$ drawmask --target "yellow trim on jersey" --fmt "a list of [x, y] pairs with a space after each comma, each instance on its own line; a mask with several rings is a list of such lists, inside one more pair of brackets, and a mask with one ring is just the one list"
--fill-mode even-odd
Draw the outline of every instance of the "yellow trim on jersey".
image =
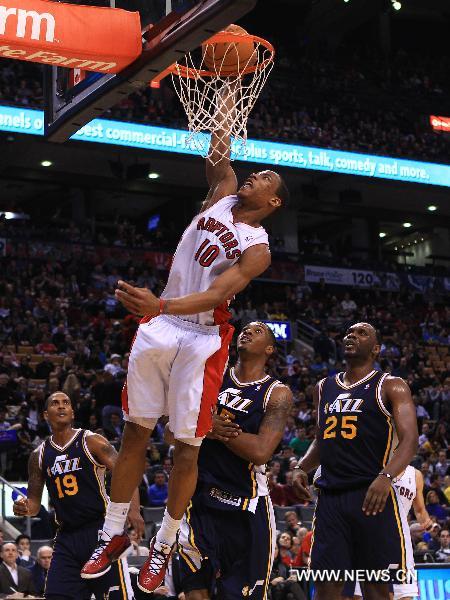
[[53, 447], [55, 449], [59, 452], [63, 452], [72, 445], [73, 442], [77, 439], [79, 435], [83, 430], [81, 428], [76, 431], [76, 432], [68, 443], [63, 447], [61, 447], [56, 444], [52, 441], [52, 437], [51, 435], [48, 439], [49, 442]]
[[188, 525], [189, 530], [189, 534], [188, 539], [192, 547], [197, 551], [200, 556], [202, 556], [202, 555], [195, 543], [194, 536], [194, 532], [193, 528], [190, 523], [191, 513], [191, 509], [193, 505], [191, 500], [186, 510], [186, 521]]
[[99, 491], [104, 501], [105, 506], [105, 510], [106, 510], [108, 503], [108, 497], [106, 493], [106, 490], [104, 482], [104, 473], [105, 469], [101, 468], [102, 472], [103, 471], [101, 479], [99, 473], [100, 468], [95, 466], [94, 470], [95, 476], [97, 480], [99, 487]]
[[308, 559], [308, 568], [311, 568], [311, 559], [314, 541], [315, 533], [316, 513], [318, 504], [320, 497], [320, 488], [318, 491], [318, 497], [317, 499], [313, 517], [311, 530], [312, 532], [311, 540], [310, 553]]
[[242, 510], [245, 511], [247, 508], [249, 503], [249, 499], [247, 498], [245, 498], [242, 506]]
[[391, 487], [390, 492], [393, 501], [394, 511], [396, 521], [400, 537], [401, 547], [402, 561], [401, 568], [405, 574], [406, 572], [406, 550], [403, 529], [399, 513], [398, 503], [396, 495], [393, 489]]
[[388, 437], [385, 453], [383, 459], [383, 468], [386, 466], [390, 453], [392, 447], [393, 433], [393, 428], [392, 423], [390, 418], [386, 420], [389, 428]]
[[95, 466], [103, 468], [107, 468], [102, 464], [96, 461], [94, 457], [90, 451], [88, 447], [86, 439], [87, 437], [87, 430], [85, 430], [82, 441], [83, 445], [83, 447], [88, 458]]
[[117, 562], [118, 566], [120, 581], [122, 591], [122, 595], [124, 600], [128, 600], [128, 594], [127, 589], [124, 578], [123, 571], [123, 567], [120, 558]]
[[386, 411], [383, 404], [381, 400], [382, 386], [383, 382], [387, 376], [386, 372], [380, 379], [377, 385], [376, 390], [376, 400], [378, 407], [383, 415], [385, 416], [389, 430], [385, 453], [383, 459], [383, 469], [386, 465], [392, 448], [393, 437], [394, 439], [393, 433], [394, 427], [393, 429], [392, 419], [391, 415]]
[[265, 582], [264, 589], [263, 599], [265, 600], [267, 597], [268, 586], [270, 577], [273, 557], [272, 556], [272, 535], [273, 535], [272, 531], [270, 514], [268, 502], [268, 498], [266, 495], [264, 498], [266, 507], [266, 511], [268, 523], [269, 537], [269, 556], [267, 568], [267, 573]]
[[326, 379], [327, 378], [324, 378], [319, 381], [318, 386], [318, 397], [317, 416], [317, 424], [319, 427], [320, 421], [320, 407], [322, 392], [323, 386]]
[[179, 544], [178, 547], [178, 551], [179, 553], [183, 558], [193, 573], [196, 573], [198, 569], [197, 569], [195, 565], [184, 551], [181, 544]]
[[358, 381], [352, 384], [348, 385], [342, 382], [344, 381], [341, 382], [339, 377], [341, 373], [336, 374], [335, 379], [336, 383], [342, 388], [347, 390], [352, 389], [366, 382], [376, 375], [380, 371], [374, 370], [373, 371], [366, 375], [365, 377]]
[[252, 494], [251, 499], [255, 498], [257, 495], [257, 484], [256, 475], [253, 469], [254, 465], [255, 464], [251, 463], [249, 465], [249, 469], [251, 469], [250, 474], [252, 482]]
[[391, 414], [386, 409], [382, 400], [382, 385], [388, 374], [386, 372], [380, 379], [377, 385], [376, 392], [376, 399], [378, 406], [380, 410], [386, 417], [390, 418]]
[[229, 371], [230, 378], [232, 379], [234, 383], [240, 387], [244, 387], [261, 384], [266, 382], [269, 378], [270, 380], [270, 375], [268, 374], [262, 379], [257, 381], [241, 383], [237, 378], [234, 373], [234, 367], [231, 367]]
[[267, 405], [270, 400], [271, 394], [274, 388], [279, 385], [283, 385], [280, 381], [276, 380], [274, 382], [270, 384], [265, 393], [263, 401], [263, 409], [266, 410]]
[[[102, 496], [106, 510], [108, 503], [108, 498], [105, 487], [104, 478], [105, 466], [100, 464], [101, 463], [96, 462], [94, 458], [87, 447], [86, 438], [87, 431], [84, 431], [82, 442], [82, 446], [85, 453], [88, 459], [92, 464], [94, 468], [93, 469], [99, 488], [100, 495]], [[102, 472], [101, 477], [99, 473], [100, 469]]]

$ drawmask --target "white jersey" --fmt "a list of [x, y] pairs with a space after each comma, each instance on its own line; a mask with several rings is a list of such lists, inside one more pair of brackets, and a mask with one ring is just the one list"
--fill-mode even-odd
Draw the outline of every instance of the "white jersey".
[[[161, 296], [166, 299], [174, 298], [200, 292], [206, 291], [218, 276], [236, 263], [244, 252], [250, 247], [259, 244], [268, 244], [268, 235], [263, 227], [253, 227], [233, 220], [232, 209], [238, 201], [238, 197], [234, 195], [224, 197], [207, 210], [197, 215], [185, 231], [179, 243], [175, 253], [166, 286]], [[206, 312], [198, 314], [181, 316], [182, 319], [205, 325], [215, 325], [220, 324], [228, 320], [228, 301], [221, 306]]]
[[417, 492], [415, 469], [410, 464], [405, 470], [402, 476], [396, 479], [393, 484], [397, 491], [397, 495], [400, 499], [406, 515], [408, 515], [411, 509], [412, 504]]

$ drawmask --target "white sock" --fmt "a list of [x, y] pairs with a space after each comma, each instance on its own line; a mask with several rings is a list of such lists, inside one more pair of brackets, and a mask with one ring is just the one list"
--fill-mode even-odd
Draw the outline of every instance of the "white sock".
[[[118, 503], [109, 501], [107, 508], [103, 530], [103, 531], [110, 538], [116, 535], [121, 535], [125, 528], [125, 524], [130, 506], [130, 502], [126, 503]], [[102, 539], [108, 539], [106, 536]]]
[[175, 543], [177, 534], [181, 524], [181, 520], [173, 519], [168, 512], [166, 507], [161, 527], [158, 532], [156, 536], [156, 541], [160, 544], [166, 544], [171, 546]]

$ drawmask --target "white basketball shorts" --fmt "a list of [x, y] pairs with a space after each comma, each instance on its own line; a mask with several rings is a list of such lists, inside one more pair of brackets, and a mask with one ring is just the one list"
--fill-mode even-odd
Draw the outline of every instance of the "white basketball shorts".
[[235, 329], [227, 323], [219, 326], [206, 326], [190, 322], [174, 316], [160, 315], [140, 324], [131, 349], [127, 378], [122, 395], [122, 404], [125, 419], [150, 428], [154, 426], [155, 420], [165, 415], [169, 415], [169, 427], [176, 439], [194, 445], [199, 445], [212, 426], [212, 415], [228, 360], [228, 349]]

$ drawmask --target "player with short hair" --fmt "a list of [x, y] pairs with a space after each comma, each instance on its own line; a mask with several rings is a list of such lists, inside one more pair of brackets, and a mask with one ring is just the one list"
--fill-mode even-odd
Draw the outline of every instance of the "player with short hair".
[[[96, 582], [86, 582], [80, 576], [80, 569], [97, 544], [99, 530], [103, 521], [108, 500], [104, 480], [105, 470], [112, 470], [117, 457], [117, 452], [106, 439], [87, 430], [73, 428], [74, 414], [70, 398], [63, 392], [58, 391], [50, 395], [46, 401], [44, 415], [53, 433], [30, 455], [27, 497], [20, 498], [14, 502], [14, 514], [18, 516], [34, 516], [39, 512], [44, 484], [55, 509], [58, 530], [55, 539], [52, 559], [45, 586], [45, 597], [52, 600], [79, 600], [90, 599], [93, 592], [98, 600], [102, 600], [108, 592], [110, 600], [130, 600], [133, 596], [126, 561], [120, 561], [113, 565], [109, 573]], [[144, 524], [140, 512], [138, 491], [136, 489], [128, 516], [129, 521], [142, 535]]]
[[202, 444], [198, 460], [199, 475], [197, 487], [183, 520], [178, 543], [180, 558], [182, 587], [188, 600], [199, 600], [209, 598], [216, 584], [221, 598], [240, 598], [246, 595], [257, 600], [266, 598], [276, 542], [276, 526], [264, 467], [281, 441], [292, 404], [292, 394], [289, 388], [265, 373], [265, 366], [275, 349], [274, 335], [266, 323], [252, 322], [244, 327], [237, 341], [238, 361], [226, 374], [217, 400], [217, 411], [212, 432]]
[[183, 515], [194, 492], [197, 480], [197, 460], [201, 442], [211, 428], [213, 407], [216, 402], [228, 357], [228, 349], [233, 333], [228, 306], [233, 297], [270, 266], [270, 255], [267, 233], [260, 223], [287, 201], [288, 191], [280, 175], [270, 170], [252, 173], [238, 189], [236, 174], [230, 164], [230, 136], [226, 132], [230, 113], [236, 109], [235, 90], [225, 85], [225, 90], [218, 98], [218, 114], [224, 128], [212, 135], [212, 157], [206, 163], [206, 174], [210, 189], [200, 212], [186, 229], [176, 250], [165, 289], [159, 299], [148, 289], [134, 287], [120, 280], [116, 296], [130, 312], [147, 316], [141, 322], [131, 350], [127, 380], [123, 396], [124, 415], [126, 422], [118, 460], [113, 471], [110, 502], [98, 547], [82, 571], [83, 578], [99, 577], [130, 543], [124, 531], [124, 523], [132, 492], [142, 477], [148, 438], [158, 419], [169, 414], [169, 426], [175, 438], [174, 463], [170, 478], [167, 505], [161, 528], [151, 543], [149, 560], [141, 568], [138, 584], [144, 592], [151, 592], [161, 584]]
[[[346, 372], [320, 380], [314, 391], [314, 399], [317, 410], [317, 427], [315, 440], [297, 466], [296, 486], [298, 494], [309, 498], [306, 473], [320, 466], [320, 473], [315, 481], [319, 494], [314, 518], [310, 568], [315, 571], [376, 570], [384, 570], [394, 566], [405, 575], [414, 566], [411, 539], [404, 534], [407, 528], [407, 518], [394, 479], [403, 473], [415, 454], [418, 441], [416, 412], [409, 387], [403, 380], [375, 369], [374, 365], [380, 350], [379, 336], [372, 324], [361, 322], [349, 327], [344, 338], [344, 354], [347, 365]], [[344, 582], [320, 582], [316, 580], [316, 600], [340, 600]], [[362, 585], [366, 600], [389, 599], [389, 583], [364, 581]], [[395, 452], [396, 442], [397, 436], [399, 442]]]

